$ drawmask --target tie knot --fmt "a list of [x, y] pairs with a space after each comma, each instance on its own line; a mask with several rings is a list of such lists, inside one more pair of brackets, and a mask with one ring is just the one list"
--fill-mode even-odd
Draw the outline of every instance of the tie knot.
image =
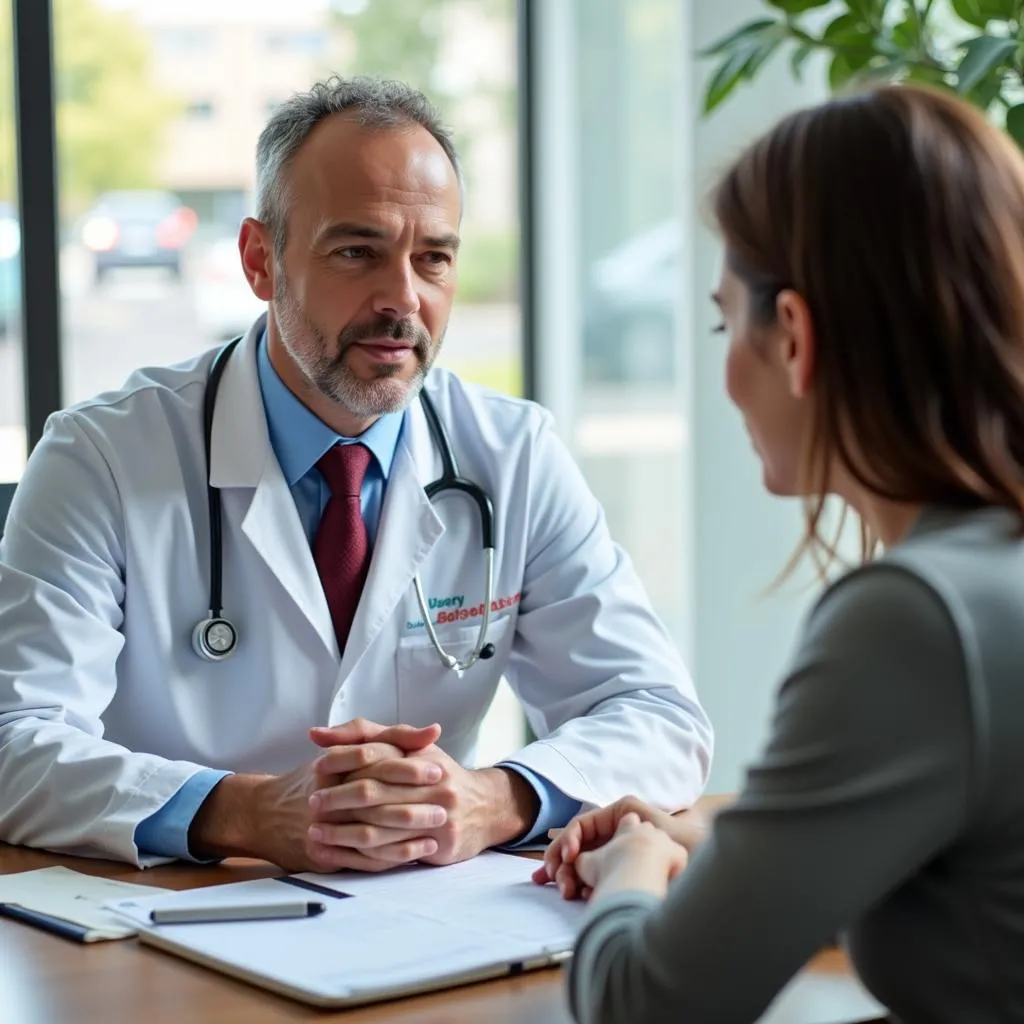
[[365, 475], [371, 459], [371, 451], [362, 444], [335, 444], [316, 463], [317, 468], [326, 481], [331, 493], [332, 497], [359, 497]]

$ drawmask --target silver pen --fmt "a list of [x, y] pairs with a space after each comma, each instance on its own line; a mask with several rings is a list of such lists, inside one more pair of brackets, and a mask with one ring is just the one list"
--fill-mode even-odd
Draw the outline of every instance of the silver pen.
[[212, 923], [303, 918], [317, 916], [325, 911], [325, 904], [317, 902], [294, 901], [269, 903], [260, 905], [195, 906], [160, 909], [150, 911], [150, 920], [154, 924]]

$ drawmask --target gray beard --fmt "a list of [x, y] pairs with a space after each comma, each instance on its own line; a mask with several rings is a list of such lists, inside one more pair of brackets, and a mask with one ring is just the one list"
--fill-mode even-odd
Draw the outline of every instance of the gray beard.
[[[411, 330], [400, 322], [370, 330], [348, 328], [339, 335], [337, 357], [329, 356], [326, 336], [292, 298], [287, 286], [280, 287], [274, 301], [274, 310], [283, 345], [303, 374], [320, 393], [355, 417], [364, 419], [402, 411], [419, 395], [428, 372], [440, 351], [441, 341], [431, 351], [430, 340], [424, 331]], [[414, 375], [409, 380], [397, 379], [403, 367], [388, 364], [380, 364], [375, 380], [367, 381], [360, 378], [348, 366], [345, 355], [353, 340], [383, 334], [412, 342], [414, 354], [418, 362]], [[278, 279], [284, 286], [285, 276], [279, 273]], [[306, 345], [297, 342], [299, 338], [306, 339]], [[346, 333], [354, 336], [346, 339]]]

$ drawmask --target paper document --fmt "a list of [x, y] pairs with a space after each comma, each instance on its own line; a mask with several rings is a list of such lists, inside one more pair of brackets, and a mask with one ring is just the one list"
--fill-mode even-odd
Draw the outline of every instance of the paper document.
[[486, 853], [473, 860], [448, 867], [414, 866], [383, 874], [300, 875], [297, 880], [316, 888], [327, 912], [315, 917], [285, 920], [151, 926], [148, 913], [155, 908], [192, 905], [202, 898], [204, 907], [279, 901], [287, 894], [315, 898], [310, 891], [278, 879], [264, 879], [118, 902], [112, 906], [141, 929], [144, 940], [277, 989], [327, 1005], [346, 1000], [367, 1001], [421, 988], [451, 984], [474, 973], [499, 973], [550, 963], [571, 950], [585, 905], [563, 901], [555, 887], [536, 887], [530, 877], [538, 862], [499, 853]]
[[796, 976], [779, 994], [757, 1024], [844, 1024], [878, 1021], [886, 1018], [887, 1010], [871, 996], [854, 977], [842, 973], [832, 974], [805, 970]]
[[88, 875], [60, 866], [24, 872], [0, 875], [0, 903], [10, 903], [79, 925], [87, 930], [85, 942], [124, 938], [135, 934], [137, 929], [105, 906], [108, 902], [134, 897], [166, 894], [168, 890], [156, 887], [132, 884]]
[[481, 928], [489, 935], [500, 933], [534, 940], [542, 936], [545, 945], [571, 947], [584, 907], [582, 903], [565, 903], [554, 886], [541, 887], [532, 882], [531, 875], [540, 863], [519, 856], [489, 852], [470, 860], [441, 869], [413, 866], [397, 869], [385, 875], [353, 874], [323, 876], [313, 873], [298, 875], [299, 879], [355, 896], [370, 896], [376, 905], [386, 905], [400, 911], [414, 908], [425, 916]]

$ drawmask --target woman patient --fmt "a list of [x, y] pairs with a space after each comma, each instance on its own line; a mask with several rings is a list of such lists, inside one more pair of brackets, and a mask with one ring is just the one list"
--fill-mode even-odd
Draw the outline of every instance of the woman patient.
[[725, 246], [725, 266], [716, 295], [727, 340], [725, 387], [744, 419], [770, 493], [803, 498], [808, 513], [804, 550], [830, 557], [818, 526], [827, 494], [847, 502], [885, 552], [830, 585], [809, 616], [777, 698], [771, 737], [736, 802], [717, 817], [706, 838], [691, 816], [674, 819], [630, 799], [577, 818], [552, 845], [536, 878], [591, 901], [569, 977], [572, 1011], [581, 1022], [751, 1022], [817, 949], [842, 930], [863, 982], [904, 1024], [990, 1024], [1024, 1020], [1024, 159], [1011, 140], [955, 98], [912, 87], [885, 87], [789, 116], [738, 158], [713, 193], [713, 212]]

